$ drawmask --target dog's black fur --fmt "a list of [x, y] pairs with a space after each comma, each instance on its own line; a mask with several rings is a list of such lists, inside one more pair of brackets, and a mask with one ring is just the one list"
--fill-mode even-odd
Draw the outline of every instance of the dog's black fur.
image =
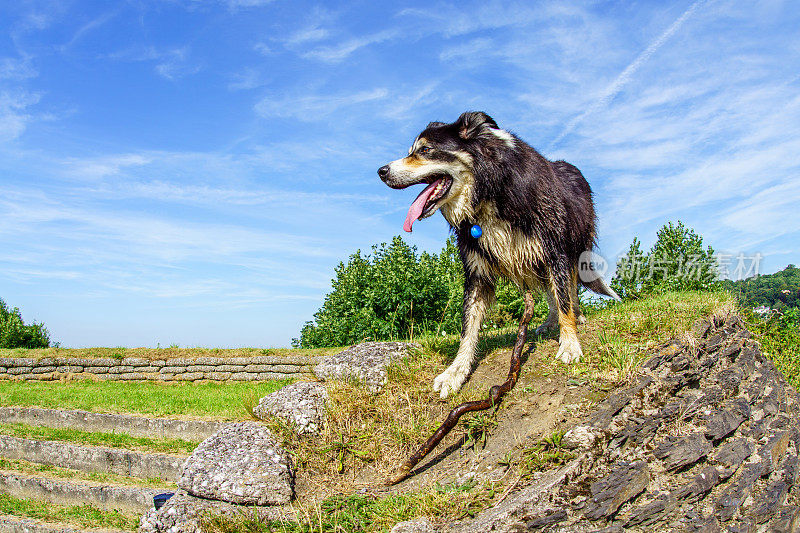
[[[421, 183], [433, 184], [417, 198], [427, 198], [418, 217], [424, 219], [440, 209], [456, 236], [465, 274], [464, 313], [461, 348], [452, 366], [437, 379], [434, 386], [444, 396], [460, 387], [472, 366], [478, 330], [485, 310], [493, 300], [495, 279], [500, 276], [512, 279], [522, 290], [543, 290], [548, 293], [550, 315], [539, 331], [553, 327], [556, 317], [561, 330], [559, 357], [566, 362], [577, 360], [581, 354], [575, 326], [580, 317], [577, 296], [577, 282], [601, 294], [619, 298], [600, 278], [584, 281], [579, 279], [578, 264], [581, 254], [594, 248], [596, 218], [590, 186], [576, 167], [564, 161], [549, 161], [521, 139], [499, 127], [491, 117], [481, 112], [466, 112], [453, 123], [432, 122], [418, 137], [407, 156], [379, 169], [381, 179], [395, 189]], [[470, 231], [477, 223], [485, 233], [479, 238], [473, 238]], [[406, 228], [409, 232], [417, 213], [411, 207]]]

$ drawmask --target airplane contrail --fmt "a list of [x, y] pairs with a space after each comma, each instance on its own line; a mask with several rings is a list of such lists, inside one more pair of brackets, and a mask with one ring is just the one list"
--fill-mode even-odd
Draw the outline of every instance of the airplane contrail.
[[697, 0], [668, 28], [656, 39], [631, 63], [621, 73], [606, 89], [600, 98], [585, 111], [570, 121], [551, 144], [551, 148], [558, 143], [576, 127], [584, 118], [606, 106], [622, 89], [631, 79], [637, 70], [671, 37], [705, 0]]

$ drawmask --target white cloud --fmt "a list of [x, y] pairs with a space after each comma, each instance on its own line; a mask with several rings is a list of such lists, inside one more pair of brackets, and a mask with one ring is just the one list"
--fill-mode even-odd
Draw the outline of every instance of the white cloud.
[[175, 80], [199, 72], [200, 68], [198, 65], [190, 65], [187, 60], [189, 53], [188, 47], [183, 47], [166, 51], [161, 53], [158, 59], [158, 63], [155, 67], [156, 72], [163, 77], [169, 80]]
[[284, 40], [284, 44], [289, 47], [294, 47], [302, 44], [324, 40], [330, 36], [330, 31], [324, 28], [317, 26], [311, 26], [295, 32]]
[[101, 15], [83, 25], [74, 33], [72, 38], [66, 43], [57, 47], [62, 52], [66, 51], [87, 34], [104, 25], [116, 16], [117, 12], [110, 12]]
[[368, 102], [383, 100], [389, 96], [389, 91], [385, 87], [348, 94], [324, 95], [318, 94], [294, 97], [287, 96], [277, 99], [268, 97], [263, 99], [256, 104], [255, 109], [260, 116], [267, 118], [275, 116], [284, 117], [292, 117], [306, 121], [311, 121], [335, 113], [341, 109]]
[[276, 0], [225, 0], [229, 7], [233, 9], [241, 8], [260, 7], [273, 3]]
[[315, 49], [301, 55], [305, 58], [316, 59], [324, 62], [337, 63], [342, 61], [361, 48], [391, 40], [402, 36], [402, 32], [395, 29], [383, 31], [369, 35], [353, 38], [337, 44]]
[[134, 166], [143, 166], [153, 161], [153, 155], [133, 154], [103, 156], [94, 158], [71, 158], [64, 161], [63, 164], [69, 176], [83, 180], [98, 180], [111, 176], [118, 175], [123, 169]]
[[569, 121], [559, 135], [552, 141], [551, 146], [558, 144], [563, 138], [574, 130], [576, 126], [588, 116], [607, 106], [612, 99], [616, 96], [631, 79], [636, 72], [666, 43], [705, 0], [697, 0], [657, 38], [631, 63], [627, 66], [603, 92], [600, 96], [591, 106], [578, 116]]
[[6, 91], [0, 92], [0, 142], [7, 142], [17, 139], [25, 130], [28, 124], [34, 118], [27, 112], [28, 108], [39, 102], [39, 95], [29, 93], [21, 90], [15, 91]]
[[257, 42], [253, 47], [254, 50], [265, 56], [271, 55], [274, 52], [271, 47], [267, 44], [263, 42]]
[[7, 58], [0, 58], [0, 81], [23, 81], [37, 76], [38, 72], [33, 68], [31, 59], [30, 57], [18, 58]]
[[463, 43], [445, 48], [439, 55], [441, 61], [446, 62], [454, 60], [471, 62], [475, 59], [482, 62], [492, 55], [496, 52], [495, 44], [493, 40], [486, 37], [469, 40]]
[[260, 87], [266, 84], [267, 82], [262, 74], [258, 69], [252, 68], [247, 68], [242, 71], [233, 75], [233, 80], [228, 85], [228, 89], [233, 91], [240, 90], [248, 90]]
[[138, 47], [137, 46], [110, 53], [105, 56], [109, 59], [122, 61], [145, 62], [155, 62], [155, 72], [164, 78], [172, 81], [198, 72], [202, 69], [198, 64], [194, 64], [189, 60], [190, 52], [189, 46], [161, 49], [151, 46]]

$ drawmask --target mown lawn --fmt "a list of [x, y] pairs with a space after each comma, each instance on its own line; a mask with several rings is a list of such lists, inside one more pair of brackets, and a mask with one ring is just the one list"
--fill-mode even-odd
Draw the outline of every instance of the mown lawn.
[[232, 420], [241, 420], [250, 418], [248, 410], [256, 404], [260, 398], [287, 385], [289, 380], [261, 382], [226, 382], [171, 383], [91, 381], [87, 380], [64, 382], [16, 381], [0, 380], [0, 406], [32, 406], [57, 409], [79, 409], [96, 412], [129, 413], [161, 417], [187, 417]]
[[152, 348], [140, 347], [136, 348], [114, 347], [67, 348], [55, 347], [30, 349], [24, 348], [0, 348], [0, 357], [20, 357], [33, 358], [58, 357], [67, 358], [71, 357], [82, 358], [109, 358], [122, 359], [128, 357], [151, 359], [212, 357], [222, 358], [268, 356], [324, 356], [341, 351], [342, 347], [332, 347], [312, 349], [272, 348], [224, 348], [180, 347], [176, 345], [162, 348]]

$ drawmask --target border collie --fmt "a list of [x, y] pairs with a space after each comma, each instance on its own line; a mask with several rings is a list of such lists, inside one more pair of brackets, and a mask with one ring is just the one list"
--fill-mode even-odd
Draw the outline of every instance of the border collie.
[[406, 157], [394, 161], [378, 169], [379, 177], [390, 187], [400, 189], [419, 184], [427, 185], [410, 206], [403, 229], [410, 232], [415, 221], [441, 211], [456, 236], [465, 276], [461, 341], [454, 362], [434, 380], [434, 389], [444, 398], [450, 393], [459, 390], [472, 369], [479, 331], [486, 310], [493, 303], [495, 280], [499, 277], [510, 279], [523, 291], [534, 290], [546, 292], [549, 306], [548, 318], [535, 332], [542, 333], [558, 325], [560, 329], [558, 358], [567, 364], [578, 361], [582, 355], [576, 324], [585, 322], [580, 313], [577, 289], [578, 283], [600, 294], [620, 299], [598, 276], [579, 276], [579, 258], [595, 246], [595, 214], [590, 186], [576, 167], [564, 161], [549, 161], [514, 134], [499, 128], [495, 121], [484, 112], [465, 112], [453, 123], [431, 122], [415, 140]]

